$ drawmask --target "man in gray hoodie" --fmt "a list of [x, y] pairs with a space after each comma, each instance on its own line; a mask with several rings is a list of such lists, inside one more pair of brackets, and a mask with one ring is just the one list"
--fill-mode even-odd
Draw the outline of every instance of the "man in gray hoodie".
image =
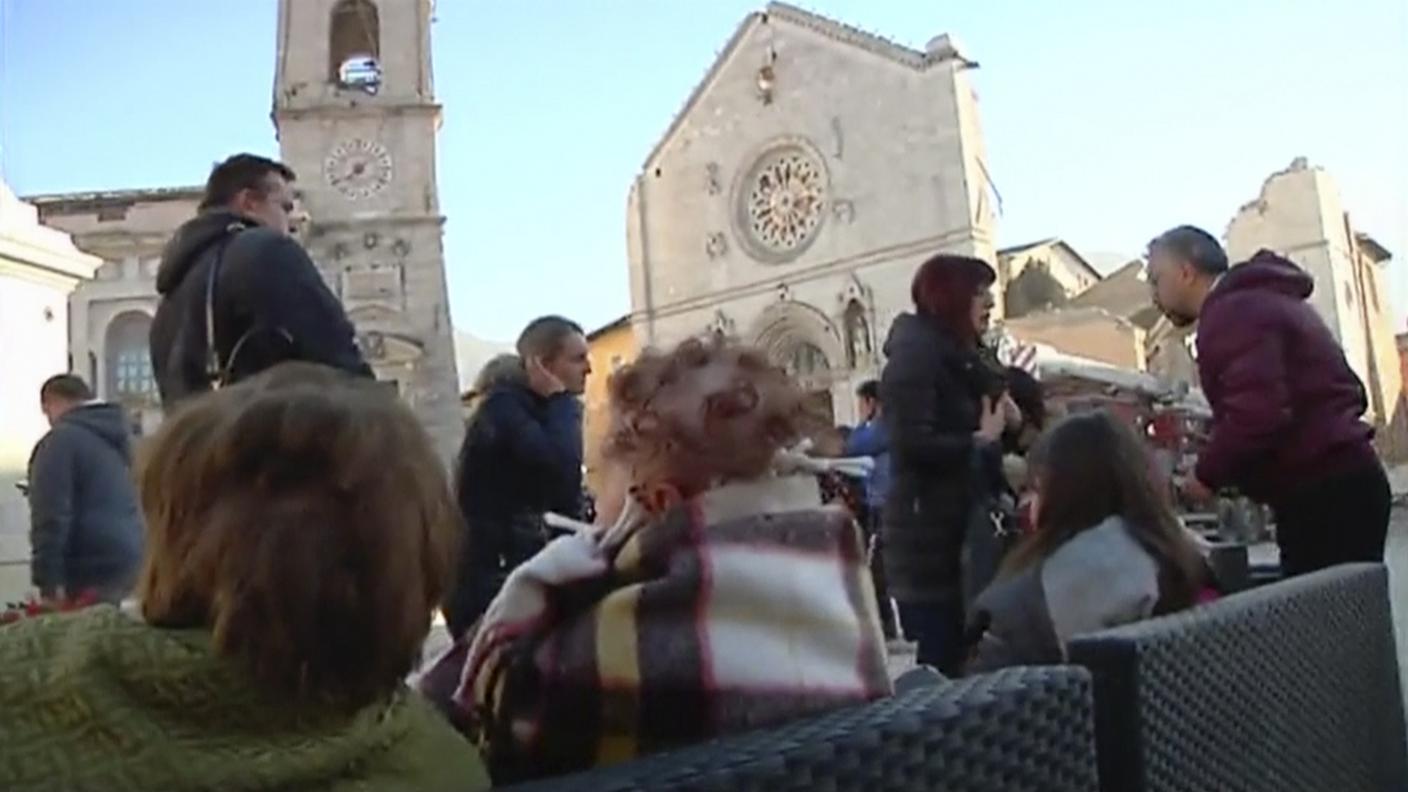
[[134, 585], [142, 555], [144, 530], [131, 473], [131, 457], [128, 424], [120, 406], [97, 401], [83, 379], [66, 374], [47, 379], [40, 391], [41, 408], [52, 428], [35, 447], [29, 465], [29, 498], [31, 517], [32, 581], [45, 599], [63, 599], [91, 595], [108, 602], [119, 602]]

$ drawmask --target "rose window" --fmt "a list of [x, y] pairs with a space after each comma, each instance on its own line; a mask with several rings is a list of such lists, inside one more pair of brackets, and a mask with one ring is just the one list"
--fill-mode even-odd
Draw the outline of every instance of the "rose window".
[[753, 169], [750, 176], [743, 185], [742, 216], [747, 234], [754, 246], [769, 255], [786, 257], [800, 253], [814, 239], [823, 218], [826, 198], [826, 175], [820, 163], [805, 151], [796, 147], [787, 147], [766, 154]]

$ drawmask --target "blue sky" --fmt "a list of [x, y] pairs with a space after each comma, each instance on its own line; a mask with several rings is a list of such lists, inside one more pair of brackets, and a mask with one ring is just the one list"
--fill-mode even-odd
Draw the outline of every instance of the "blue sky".
[[[1086, 253], [1136, 254], [1153, 234], [1176, 223], [1194, 222], [1220, 234], [1236, 208], [1255, 197], [1265, 176], [1303, 155], [1334, 173], [1356, 224], [1408, 259], [1408, 4], [1400, 0], [1197, 0], [1161, 4], [1092, 0], [1035, 3], [1004, 0], [815, 0], [806, 7], [917, 48], [939, 32], [954, 32], [982, 67], [976, 74], [992, 173], [1004, 203], [997, 233], [1003, 246], [1058, 234]], [[530, 317], [548, 311], [567, 313], [592, 326], [628, 310], [624, 215], [628, 186], [642, 161], [736, 26], [760, 0], [439, 0], [434, 30], [436, 87], [445, 111], [439, 176], [455, 324], [484, 338], [507, 339]], [[278, 153], [269, 118], [276, 18], [274, 0], [123, 0], [0, 0], [0, 161], [5, 179], [20, 193], [200, 184], [213, 161], [237, 150]], [[1398, 331], [1408, 304], [1408, 264], [1392, 264]]]

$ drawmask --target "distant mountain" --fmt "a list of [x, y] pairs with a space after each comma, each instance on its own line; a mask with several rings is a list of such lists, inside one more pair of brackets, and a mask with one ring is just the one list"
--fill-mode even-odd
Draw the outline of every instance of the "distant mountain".
[[461, 393], [469, 389], [482, 367], [495, 356], [513, 351], [512, 345], [479, 338], [467, 332], [455, 329], [453, 333], [455, 355]]

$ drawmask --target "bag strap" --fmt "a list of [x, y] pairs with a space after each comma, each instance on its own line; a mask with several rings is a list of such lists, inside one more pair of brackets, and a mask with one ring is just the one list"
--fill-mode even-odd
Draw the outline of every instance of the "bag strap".
[[249, 228], [249, 224], [239, 221], [233, 221], [225, 229], [226, 236], [221, 240], [214, 260], [208, 272], [205, 294], [206, 360], [206, 377], [211, 390], [217, 390], [225, 384], [229, 373], [229, 365], [235, 358], [238, 352], [250, 335], [250, 331], [246, 331], [236, 343], [231, 352], [230, 361], [224, 364], [221, 362], [215, 336], [215, 310], [216, 286], [224, 255], [231, 241], [241, 232]]

